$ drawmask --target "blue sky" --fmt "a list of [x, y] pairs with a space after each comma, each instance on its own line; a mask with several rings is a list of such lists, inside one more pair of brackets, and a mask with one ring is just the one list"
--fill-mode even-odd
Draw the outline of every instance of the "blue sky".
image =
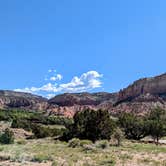
[[[117, 91], [138, 79], [144, 77], [157, 75], [165, 72], [166, 52], [166, 9], [166, 0], [109, 0], [50, 0], [30, 0], [26, 1], [20, 0], [6, 0], [0, 2], [0, 74], [1, 78], [0, 85], [0, 89], [14, 89], [27, 90], [34, 93], [49, 95], [71, 91], [75, 92], [82, 91], [105, 91], [112, 92]], [[57, 79], [58, 74], [63, 77]], [[50, 80], [51, 77], [55, 77], [54, 79]], [[51, 68], [52, 72], [48, 72]]]

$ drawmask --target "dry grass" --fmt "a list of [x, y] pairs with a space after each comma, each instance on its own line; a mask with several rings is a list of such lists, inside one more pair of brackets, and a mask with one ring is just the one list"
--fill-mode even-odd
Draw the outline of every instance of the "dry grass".
[[21, 166], [25, 165], [34, 166], [90, 166], [115, 166], [113, 165], [120, 166], [166, 166], [166, 145], [158, 146], [151, 144], [132, 143], [126, 140], [121, 147], [109, 146], [105, 148], [101, 148], [96, 145], [90, 144], [88, 147], [92, 147], [90, 148], [94, 150], [88, 150], [86, 146], [81, 146], [74, 148], [69, 147], [67, 143], [53, 140], [48, 138], [49, 139], [29, 140], [25, 141], [21, 140], [21, 144], [18, 140], [14, 145], [0, 145], [0, 166]]

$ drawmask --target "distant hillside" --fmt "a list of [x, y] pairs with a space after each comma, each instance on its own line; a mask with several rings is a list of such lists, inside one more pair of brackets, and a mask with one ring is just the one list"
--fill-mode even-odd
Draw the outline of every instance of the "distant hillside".
[[166, 98], [166, 74], [162, 74], [162, 75], [155, 77], [141, 79], [135, 82], [131, 85], [125, 89], [120, 91], [119, 96], [119, 100], [133, 99], [134, 98], [139, 96], [140, 95], [144, 95], [149, 94], [157, 96], [163, 98], [163, 99]]
[[72, 93], [67, 93], [60, 95], [58, 95], [48, 101], [51, 104], [55, 104], [61, 106], [66, 106], [83, 105], [93, 105], [95, 106], [101, 104], [101, 103], [107, 101], [111, 101], [112, 99], [112, 102], [116, 100], [117, 94], [113, 94], [105, 92], [101, 92], [99, 93], [74, 93], [70, 94]]
[[47, 99], [40, 96], [34, 95], [28, 93], [16, 92], [14, 91], [0, 90], [0, 107], [3, 108], [23, 108], [35, 110], [40, 110], [47, 109]]
[[49, 100], [40, 96], [33, 95], [28, 93], [15, 92], [11, 91], [6, 91], [0, 90], [0, 108], [18, 108], [36, 110], [44, 110], [47, 112], [54, 114], [68, 116], [73, 116], [77, 111], [81, 111], [86, 108], [97, 109], [105, 109], [109, 110], [111, 114], [116, 114], [123, 111], [128, 112], [133, 112], [139, 114], [143, 114], [147, 112], [155, 107], [159, 106], [166, 109], [166, 74], [162, 74], [162, 75], [154, 77], [148, 78], [144, 78], [134, 82], [134, 83], [119, 92], [115, 93], [99, 92], [101, 93], [67, 93], [55, 96], [55, 97]]

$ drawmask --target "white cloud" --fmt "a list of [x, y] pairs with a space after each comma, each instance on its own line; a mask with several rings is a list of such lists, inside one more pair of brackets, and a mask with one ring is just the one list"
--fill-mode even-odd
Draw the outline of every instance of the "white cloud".
[[56, 76], [58, 80], [62, 80], [63, 78], [64, 77], [60, 74], [56, 74], [58, 75]]
[[[43, 93], [41, 92], [47, 93], [49, 93], [45, 95], [49, 98], [53, 96], [57, 93], [71, 92], [73, 93], [86, 91], [101, 87], [102, 84], [101, 79], [103, 76], [104, 75], [100, 74], [96, 71], [89, 71], [85, 73], [83, 73], [79, 78], [78, 76], [74, 76], [70, 82], [61, 84], [54, 83], [50, 83], [50, 82], [40, 87], [35, 87], [20, 89], [15, 89], [15, 91], [25, 92], [34, 93]], [[55, 81], [63, 79], [61, 74], [57, 74], [57, 75], [50, 78], [51, 81]]]
[[55, 94], [47, 94], [46, 96], [47, 98], [51, 98], [55, 96]]
[[52, 81], [56, 81], [56, 77], [55, 76], [51, 76], [53, 77], [50, 77], [51, 82]]
[[51, 73], [52, 71], [52, 69], [50, 69], [49, 68], [48, 73]]
[[60, 74], [55, 75], [57, 76], [52, 76], [50, 77], [50, 81], [53, 81], [60, 80], [58, 81], [62, 80], [63, 76]]
[[52, 73], [52, 72], [56, 73], [56, 70], [54, 69], [50, 69], [49, 68], [48, 73]]

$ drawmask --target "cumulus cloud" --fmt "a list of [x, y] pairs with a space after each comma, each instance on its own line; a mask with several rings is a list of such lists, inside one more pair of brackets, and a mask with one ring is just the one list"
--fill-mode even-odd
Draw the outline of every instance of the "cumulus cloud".
[[50, 81], [55, 81], [60, 80], [58, 81], [62, 80], [63, 76], [60, 74], [56, 74], [58, 75], [52, 76], [50, 77]]
[[55, 72], [56, 74], [56, 70], [54, 69], [50, 69], [49, 68], [48, 73], [52, 73]]
[[[36, 93], [48, 93], [45, 95], [49, 98], [53, 96], [57, 93], [63, 93], [70, 92], [72, 93], [88, 91], [93, 89], [101, 87], [102, 84], [101, 79], [103, 76], [104, 75], [100, 74], [96, 71], [89, 71], [87, 72], [82, 74], [80, 77], [76, 76], [73, 77], [70, 82], [59, 84], [50, 82], [46, 84], [41, 86], [42, 87], [35, 87], [19, 89], [15, 89], [15, 91], [23, 92]], [[55, 76], [50, 77], [50, 81], [57, 81], [62, 79], [63, 78], [61, 74], [58, 74]]]

